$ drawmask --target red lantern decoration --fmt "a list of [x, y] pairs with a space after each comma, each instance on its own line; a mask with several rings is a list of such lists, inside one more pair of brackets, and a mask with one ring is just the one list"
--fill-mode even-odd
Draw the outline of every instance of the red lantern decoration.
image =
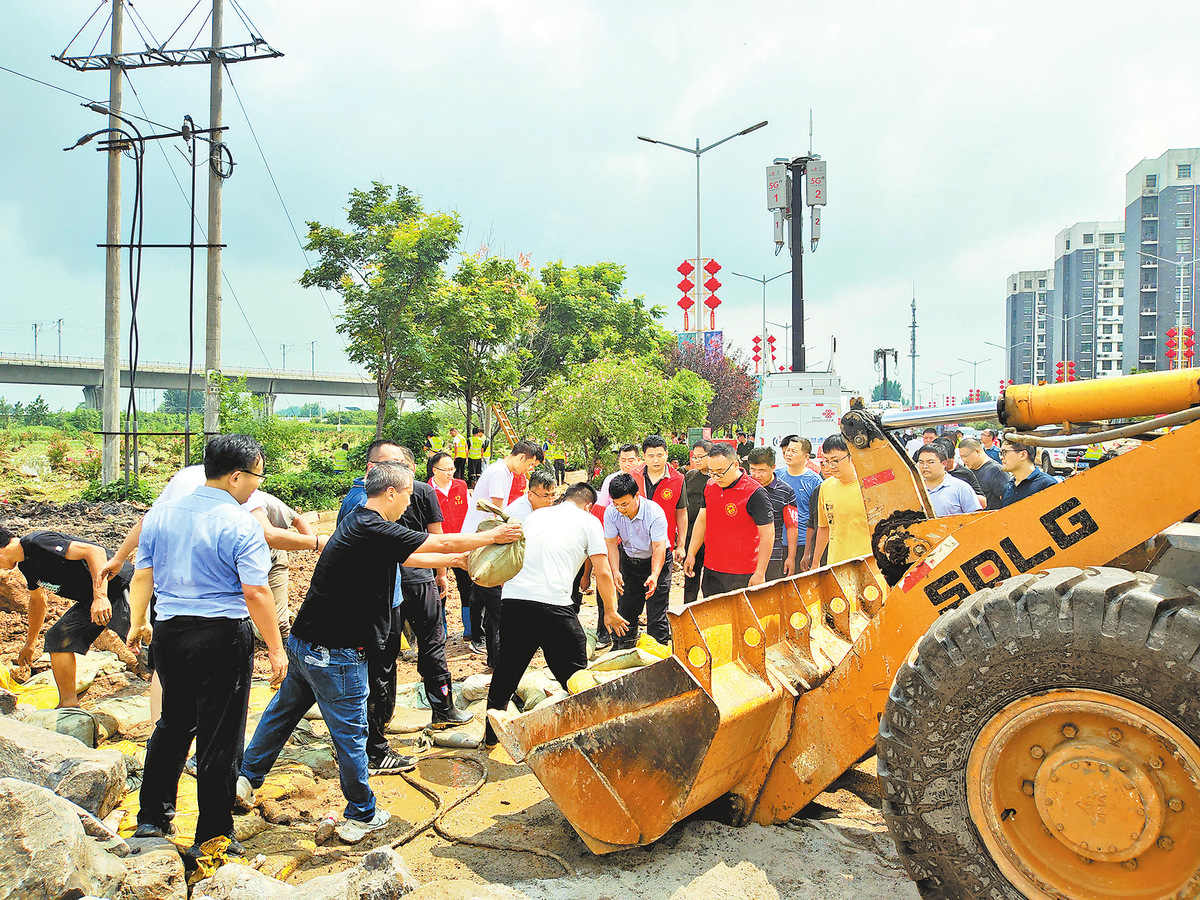
[[688, 293], [695, 287], [694, 283], [685, 277], [682, 281], [677, 284], [677, 288], [683, 293]]
[[677, 269], [685, 277], [694, 271], [695, 267], [689, 260], [685, 260]]
[[711, 295], [704, 300], [704, 305], [715, 311], [715, 308], [719, 306], [722, 301], [714, 295]]
[[708, 263], [704, 265], [704, 270], [711, 275], [715, 275], [722, 267], [715, 259], [710, 259]]

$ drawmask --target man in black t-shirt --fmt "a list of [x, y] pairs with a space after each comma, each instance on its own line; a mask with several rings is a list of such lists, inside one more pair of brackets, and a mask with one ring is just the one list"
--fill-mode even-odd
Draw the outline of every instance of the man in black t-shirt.
[[748, 466], [749, 453], [755, 446], [752, 440], [749, 440], [745, 431], [737, 431], [737, 441], [736, 452], [740, 466], [745, 470]]
[[[391, 607], [397, 566], [406, 562], [426, 566], [465, 565], [458, 554], [491, 543], [509, 543], [521, 535], [520, 525], [503, 525], [488, 531], [466, 534], [433, 535], [410, 529], [396, 522], [411, 502], [413, 474], [398, 462], [379, 462], [365, 478], [366, 503], [347, 512], [318, 561], [307, 594], [285, 646], [289, 662], [288, 675], [267, 706], [244, 756], [237, 784], [237, 803], [247, 809], [293, 730], [313, 702], [317, 702], [337, 753], [341, 789], [347, 800], [346, 820], [336, 831], [342, 839], [353, 844], [386, 825], [391, 818], [386, 810], [378, 810], [368, 782], [367, 733], [367, 649], [380, 650], [388, 641], [392, 623]], [[414, 768], [416, 760], [390, 752], [396, 768]]]
[[75, 653], [85, 654], [106, 627], [125, 640], [129, 629], [128, 587], [134, 568], [127, 562], [115, 577], [107, 578], [103, 571], [108, 559], [107, 551], [95, 544], [57, 532], [35, 531], [19, 539], [6, 529], [0, 527], [0, 571], [7, 571], [16, 566], [25, 578], [29, 592], [27, 641], [17, 657], [17, 665], [30, 665], [35, 657], [37, 637], [45, 620], [47, 608], [46, 587], [74, 604], [46, 634], [45, 647], [50, 654], [52, 671], [58, 688], [60, 708], [77, 707]]

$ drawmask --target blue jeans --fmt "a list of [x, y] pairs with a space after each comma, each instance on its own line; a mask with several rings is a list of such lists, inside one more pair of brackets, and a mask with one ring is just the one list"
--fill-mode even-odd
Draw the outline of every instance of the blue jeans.
[[337, 753], [341, 791], [347, 800], [345, 818], [369, 822], [375, 815], [375, 797], [368, 783], [367, 734], [367, 709], [368, 687], [367, 665], [364, 653], [356, 648], [326, 648], [312, 644], [291, 635], [285, 645], [289, 666], [287, 677], [265, 709], [249, 746], [245, 748], [241, 771], [255, 789], [260, 787], [298, 722], [315, 701], [328, 728]]

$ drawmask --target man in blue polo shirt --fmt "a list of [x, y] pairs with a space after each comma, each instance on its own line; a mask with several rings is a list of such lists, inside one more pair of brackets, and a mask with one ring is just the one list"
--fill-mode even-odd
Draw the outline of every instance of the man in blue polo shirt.
[[1001, 509], [1044, 489], [1059, 483], [1057, 479], [1033, 465], [1029, 448], [1025, 445], [1004, 440], [999, 450], [1001, 466], [1013, 479], [1005, 486], [1001, 501]]
[[272, 593], [268, 585], [269, 551], [263, 532], [255, 517], [240, 507], [265, 478], [263, 450], [252, 437], [236, 434], [210, 437], [204, 452], [205, 484], [188, 495], [154, 506], [143, 520], [130, 596], [131, 618], [129, 644], [135, 648], [150, 630], [145, 618], [152, 590], [157, 594], [153, 645], [156, 669], [162, 685], [162, 711], [147, 746], [136, 836], [163, 836], [172, 832], [178, 783], [193, 736], [197, 742], [197, 799], [199, 811], [191, 855], [199, 855], [201, 845], [216, 836], [230, 837], [232, 853], [242, 852], [233, 835], [234, 765], [245, 729], [252, 664], [253, 639], [251, 618], [266, 642], [274, 685], [282, 682], [288, 670]]
[[631, 647], [637, 642], [639, 617], [645, 607], [648, 634], [661, 643], [668, 643], [671, 631], [666, 617], [671, 579], [671, 558], [668, 552], [668, 528], [666, 516], [659, 504], [639, 497], [638, 485], [631, 474], [622, 473], [615, 476], [609, 484], [611, 504], [604, 512], [604, 532], [609, 560], [618, 594], [617, 612], [630, 623], [629, 629], [615, 640], [616, 650]]

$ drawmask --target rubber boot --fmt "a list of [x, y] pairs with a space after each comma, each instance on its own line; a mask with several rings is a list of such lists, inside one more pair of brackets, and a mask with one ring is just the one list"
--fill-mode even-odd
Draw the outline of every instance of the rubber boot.
[[458, 709], [454, 704], [451, 677], [447, 675], [424, 679], [426, 694], [432, 710], [430, 729], [444, 729], [465, 724], [473, 720], [472, 714]]

